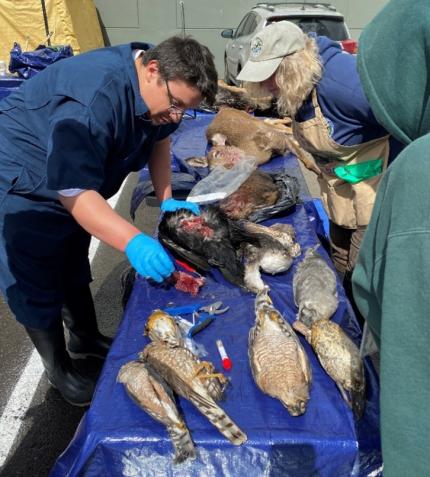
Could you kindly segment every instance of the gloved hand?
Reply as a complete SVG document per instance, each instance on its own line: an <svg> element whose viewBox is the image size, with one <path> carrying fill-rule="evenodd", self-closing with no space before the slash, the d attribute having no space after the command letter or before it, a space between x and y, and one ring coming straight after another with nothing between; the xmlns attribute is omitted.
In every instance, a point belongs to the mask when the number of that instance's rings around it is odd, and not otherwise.
<svg viewBox="0 0 430 477"><path fill-rule="evenodd" d="M175 268L172 261L160 243L156 240L142 233L140 233L131 239L127 244L125 250L126 255L131 264L138 273L144 277L149 277L159 283L172 274Z"/></svg>
<svg viewBox="0 0 430 477"><path fill-rule="evenodd" d="M185 209L189 210L196 215L200 215L200 209L198 204L191 202L172 199L174 198L170 198L165 200L161 203L161 208L160 206L162 212L173 212L179 209Z"/></svg>

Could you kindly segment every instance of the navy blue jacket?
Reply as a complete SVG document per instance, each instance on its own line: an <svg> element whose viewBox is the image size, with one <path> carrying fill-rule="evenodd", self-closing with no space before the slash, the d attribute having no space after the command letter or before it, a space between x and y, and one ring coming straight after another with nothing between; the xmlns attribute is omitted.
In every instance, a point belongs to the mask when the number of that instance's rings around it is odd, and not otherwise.
<svg viewBox="0 0 430 477"><path fill-rule="evenodd" d="M176 129L177 125L153 126L144 116L148 109L140 94L137 75L132 54L133 49L149 49L147 44L129 44L89 52L54 63L28 81L17 91L0 102L0 289L19 323L36 328L47 328L61 316L65 290L88 284L92 280L88 254L90 237L58 200L58 190L73 188L97 190L105 199L111 197L119 188L127 175L144 167L148 160L155 142L164 138Z"/></svg>
<svg viewBox="0 0 430 477"><path fill-rule="evenodd" d="M318 101L323 115L329 124L331 136L334 141L345 146L357 145L389 134L377 121L365 96L356 67L356 56L343 52L338 43L322 35L316 38L323 69L322 77L316 87ZM296 114L296 120L301 122L314 117L314 111L311 95L304 103ZM399 153L402 147L396 140L390 137L390 160Z"/></svg>
<svg viewBox="0 0 430 477"><path fill-rule="evenodd" d="M97 190L103 197L108 198L115 194L127 175L144 167L148 160L155 142L166 137L177 128L176 124L153 126L144 116L148 109L140 94L137 75L132 54L133 49L148 50L149 44L135 43L96 50L60 61L50 66L28 81L17 91L0 102L0 190L13 184L13 190L19 194L31 190L41 196L56 200L58 190L73 188Z"/></svg>

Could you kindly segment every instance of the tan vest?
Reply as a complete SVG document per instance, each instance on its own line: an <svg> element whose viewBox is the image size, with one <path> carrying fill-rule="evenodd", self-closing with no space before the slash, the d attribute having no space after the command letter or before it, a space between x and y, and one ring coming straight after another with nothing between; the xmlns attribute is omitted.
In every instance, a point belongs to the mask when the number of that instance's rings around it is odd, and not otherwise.
<svg viewBox="0 0 430 477"><path fill-rule="evenodd" d="M321 189L321 194L324 205L330 219L339 226L352 229L368 225L375 199L377 187L383 174L352 184L341 179L335 175L334 168L340 165L355 164L379 158L383 159L383 172L387 167L389 152L389 135L354 146L343 146L337 143L330 137L329 126L321 111L317 98L315 87L312 93L312 102L315 109L315 117L303 122L292 121L293 134L302 147L313 155L322 173L318 178Z"/></svg>

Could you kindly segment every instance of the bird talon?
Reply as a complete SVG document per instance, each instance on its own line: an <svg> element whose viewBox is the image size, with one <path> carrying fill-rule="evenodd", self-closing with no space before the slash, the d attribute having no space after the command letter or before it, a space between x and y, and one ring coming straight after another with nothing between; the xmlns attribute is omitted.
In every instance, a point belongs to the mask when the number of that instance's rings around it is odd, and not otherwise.
<svg viewBox="0 0 430 477"><path fill-rule="evenodd" d="M199 365L194 375L194 378L197 377L202 381L205 380L217 378L220 382L220 384L225 385L228 381L226 377L221 373L214 373L215 369L212 363L206 361L202 361Z"/></svg>
<svg viewBox="0 0 430 477"><path fill-rule="evenodd" d="M201 361L203 362L200 362L193 377L193 378L197 377L201 378L203 376L199 376L202 372L211 373L213 372L215 368L214 367L212 363L205 361Z"/></svg>
<svg viewBox="0 0 430 477"><path fill-rule="evenodd" d="M222 389L225 389L225 385L226 385L228 381L226 377L221 373L213 373L211 374L199 376L199 378L201 381L209 379L213 379L217 378L220 382L221 385L224 386Z"/></svg>

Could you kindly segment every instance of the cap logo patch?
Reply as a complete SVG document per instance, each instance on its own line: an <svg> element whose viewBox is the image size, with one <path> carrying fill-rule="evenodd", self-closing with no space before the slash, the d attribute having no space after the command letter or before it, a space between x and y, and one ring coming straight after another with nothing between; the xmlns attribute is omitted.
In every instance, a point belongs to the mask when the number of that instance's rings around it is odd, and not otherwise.
<svg viewBox="0 0 430 477"><path fill-rule="evenodd" d="M255 58L259 56L261 54L263 46L263 41L258 37L257 37L252 40L252 41L250 49L250 53L251 57Z"/></svg>

